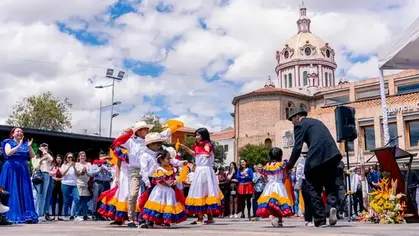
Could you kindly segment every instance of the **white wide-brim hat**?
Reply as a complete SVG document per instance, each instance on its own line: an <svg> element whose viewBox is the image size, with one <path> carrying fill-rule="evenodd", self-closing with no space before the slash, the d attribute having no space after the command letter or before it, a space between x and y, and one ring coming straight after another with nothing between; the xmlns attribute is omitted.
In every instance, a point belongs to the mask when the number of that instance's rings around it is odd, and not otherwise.
<svg viewBox="0 0 419 236"><path fill-rule="evenodd" d="M172 147L164 147L165 150L169 152L171 159L175 159L176 157L176 150Z"/></svg>
<svg viewBox="0 0 419 236"><path fill-rule="evenodd" d="M152 133L147 134L145 138L145 145L148 145L154 143L159 143L159 142L161 143L166 142L167 139L166 139L162 137L161 137L160 133L156 132L152 132Z"/></svg>
<svg viewBox="0 0 419 236"><path fill-rule="evenodd" d="M155 126L148 124L147 123L143 121L141 121L137 122L133 127L133 130L134 134L139 130L144 128L148 128L150 130Z"/></svg>

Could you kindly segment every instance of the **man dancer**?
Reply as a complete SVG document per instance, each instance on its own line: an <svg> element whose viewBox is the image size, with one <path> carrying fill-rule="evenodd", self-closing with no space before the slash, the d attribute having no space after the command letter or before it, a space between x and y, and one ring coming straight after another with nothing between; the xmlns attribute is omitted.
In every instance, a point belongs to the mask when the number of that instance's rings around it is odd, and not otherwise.
<svg viewBox="0 0 419 236"><path fill-rule="evenodd" d="M141 194L145 191L144 183L141 182L140 169L140 158L145 149L145 137L153 127L153 125L149 125L143 121L138 121L131 130L131 128L126 129L125 132L129 132L132 130L134 134L132 138L131 138L122 146L126 148L129 154L130 174L129 202L128 215L129 220L128 227L132 228L136 228L135 219L136 221L136 206L139 192L141 186ZM144 222L139 221L140 224Z"/></svg>
<svg viewBox="0 0 419 236"><path fill-rule="evenodd" d="M8 221L6 216L5 214L10 210L8 206L9 193L6 191L0 186L0 225L11 225L12 223Z"/></svg>
<svg viewBox="0 0 419 236"><path fill-rule="evenodd" d="M332 226L337 223L337 207L339 206L338 187L336 184L338 163L342 160L342 155L337 147L336 143L327 127L319 120L311 118L307 118L307 112L302 108L294 108L288 119L294 126L294 145L291 156L287 165L288 170L292 169L300 156L304 141L308 145L308 150L304 172L306 179L311 185L313 189L310 194L313 207L314 223L316 227L321 227L326 226L326 217L329 216L329 224ZM325 211L325 207L322 201L322 196L323 188L325 188L328 201L326 208L327 214Z"/></svg>

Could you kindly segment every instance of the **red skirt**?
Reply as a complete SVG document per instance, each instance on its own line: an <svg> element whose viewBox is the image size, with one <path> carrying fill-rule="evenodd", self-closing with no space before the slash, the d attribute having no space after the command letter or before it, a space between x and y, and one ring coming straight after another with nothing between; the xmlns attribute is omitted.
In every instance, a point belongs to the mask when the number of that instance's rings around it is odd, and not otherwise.
<svg viewBox="0 0 419 236"><path fill-rule="evenodd" d="M254 192L254 187L253 183L239 183L238 188L238 194L243 195L252 195Z"/></svg>

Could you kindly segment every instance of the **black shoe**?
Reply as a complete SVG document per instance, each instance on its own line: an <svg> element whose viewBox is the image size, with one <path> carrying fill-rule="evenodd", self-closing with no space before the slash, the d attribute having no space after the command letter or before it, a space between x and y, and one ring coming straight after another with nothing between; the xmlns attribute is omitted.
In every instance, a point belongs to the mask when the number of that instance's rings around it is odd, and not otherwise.
<svg viewBox="0 0 419 236"><path fill-rule="evenodd" d="M0 225L3 226L12 225L13 223L8 221L8 220L3 219L1 220L0 221Z"/></svg>
<svg viewBox="0 0 419 236"><path fill-rule="evenodd" d="M130 228L137 228L137 226L134 222L130 222L130 224L129 222L127 226Z"/></svg>
<svg viewBox="0 0 419 236"><path fill-rule="evenodd" d="M165 229L170 228L170 224L164 224L164 228L167 228Z"/></svg>
<svg viewBox="0 0 419 236"><path fill-rule="evenodd" d="M324 220L318 220L314 222L315 227L326 227L327 226L326 221L326 219L322 219Z"/></svg>
<svg viewBox="0 0 419 236"><path fill-rule="evenodd" d="M73 220L76 218L74 216L69 216L71 217L68 219Z"/></svg>
<svg viewBox="0 0 419 236"><path fill-rule="evenodd" d="M153 227L147 224L144 224L140 226L140 228L147 229Z"/></svg>
<svg viewBox="0 0 419 236"><path fill-rule="evenodd" d="M48 213L47 212L44 216L46 221L52 221L52 219Z"/></svg>
<svg viewBox="0 0 419 236"><path fill-rule="evenodd" d="M122 226L123 222L115 221L114 221L109 224L112 225Z"/></svg>

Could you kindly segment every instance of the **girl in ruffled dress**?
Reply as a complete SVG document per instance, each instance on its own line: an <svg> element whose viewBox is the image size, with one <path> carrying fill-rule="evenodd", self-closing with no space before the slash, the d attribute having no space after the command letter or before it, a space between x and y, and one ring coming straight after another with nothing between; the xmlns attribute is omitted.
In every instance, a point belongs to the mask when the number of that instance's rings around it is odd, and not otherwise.
<svg viewBox="0 0 419 236"><path fill-rule="evenodd" d="M181 148L187 151L191 155L195 157L195 161L196 167L193 181L192 182L186 200L186 213L189 215L198 215L197 224L202 224L204 214L207 214L208 220L204 223L209 224L214 224L213 215L219 215L223 209L224 196L220 190L217 177L212 167L214 160L214 149L212 144L211 144L209 132L206 128L201 128L195 131L196 143L193 147L193 151L184 145L181 145Z"/></svg>
<svg viewBox="0 0 419 236"><path fill-rule="evenodd" d="M283 223L282 218L285 217L292 216L292 202L287 194L287 190L284 183L286 172L285 165L286 167L286 161L282 161L282 149L275 147L270 150L269 155L270 161L264 166L262 170L262 174L266 175L268 179L268 183L267 183L263 192L258 200L258 208L256 214L263 218L270 218L271 222L274 227L282 227Z"/></svg>
<svg viewBox="0 0 419 236"><path fill-rule="evenodd" d="M157 161L159 165L152 175L152 183L156 185L153 188L143 209L140 209L144 220L152 222L156 225L164 225L167 229L172 224L176 224L184 221L188 218L186 217L184 203L185 199L182 192L177 188L176 177L176 173L173 167L170 163L170 153L166 150L160 150L157 155Z"/></svg>

